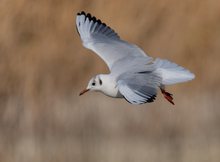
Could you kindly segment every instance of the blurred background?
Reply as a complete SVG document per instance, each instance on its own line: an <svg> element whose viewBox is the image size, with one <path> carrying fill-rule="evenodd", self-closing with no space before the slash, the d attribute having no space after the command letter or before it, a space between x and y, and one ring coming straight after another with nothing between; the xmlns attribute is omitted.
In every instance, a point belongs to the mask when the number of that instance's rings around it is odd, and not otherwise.
<svg viewBox="0 0 220 162"><path fill-rule="evenodd" d="M135 161L142 162L146 161L159 162L197 162L216 162L220 161L220 111L219 107L220 83L220 29L220 4L218 0L186 0L182 1L172 0L141 0L137 1L119 0L92 0L88 1L80 0L0 0L0 7L0 140L0 162L37 162L41 161L54 162L109 162L116 161L131 162ZM123 100L110 98L98 93L89 93L79 98L79 91L85 88L90 78L98 73L108 73L108 69L103 61L92 52L84 48L78 35L75 26L76 13L82 10L91 13L113 28L119 34L121 38L138 45L151 56L169 59L191 70L196 76L194 81L167 87L167 91L174 94L175 107L167 102L160 93L154 103L138 106L132 105Z"/></svg>

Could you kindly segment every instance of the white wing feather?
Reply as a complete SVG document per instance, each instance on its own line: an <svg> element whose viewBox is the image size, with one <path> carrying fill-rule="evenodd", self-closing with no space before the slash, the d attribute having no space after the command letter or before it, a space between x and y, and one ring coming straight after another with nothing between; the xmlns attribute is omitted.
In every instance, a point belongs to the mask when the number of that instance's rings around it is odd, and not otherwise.
<svg viewBox="0 0 220 162"><path fill-rule="evenodd" d="M110 70L111 70L113 64L119 60L126 57L146 56L146 55L143 50L142 50L135 45L129 43L120 39L117 33L114 32L114 30L107 26L99 20L98 20L94 17L93 17L89 14L84 13L86 12L82 12L77 14L76 22L76 26L79 33L84 46L89 49L90 49L98 54L106 63Z"/></svg>
<svg viewBox="0 0 220 162"><path fill-rule="evenodd" d="M118 77L117 85L121 94L122 94L127 101L133 104L142 104L148 102L152 102L154 101L157 94L157 90L159 87L161 83L161 77L156 73L152 71L143 71L141 72L125 73Z"/></svg>

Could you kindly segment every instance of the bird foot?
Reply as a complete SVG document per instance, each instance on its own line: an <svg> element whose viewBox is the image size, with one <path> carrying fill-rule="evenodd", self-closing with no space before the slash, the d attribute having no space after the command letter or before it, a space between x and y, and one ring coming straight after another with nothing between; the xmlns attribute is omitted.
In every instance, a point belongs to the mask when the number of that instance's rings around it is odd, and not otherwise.
<svg viewBox="0 0 220 162"><path fill-rule="evenodd" d="M164 96L164 98L168 100L171 104L175 105L173 101L173 97L171 96L174 96L170 93L165 91L165 89L160 88L161 91Z"/></svg>

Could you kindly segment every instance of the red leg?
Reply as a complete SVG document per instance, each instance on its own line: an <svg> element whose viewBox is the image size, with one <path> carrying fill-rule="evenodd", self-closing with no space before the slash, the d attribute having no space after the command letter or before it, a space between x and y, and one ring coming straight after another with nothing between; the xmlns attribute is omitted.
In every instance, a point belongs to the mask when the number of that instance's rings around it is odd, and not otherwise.
<svg viewBox="0 0 220 162"><path fill-rule="evenodd" d="M165 89L160 88L162 93L164 96L164 98L168 100L171 104L175 105L173 101L172 93L171 95L170 93L165 91Z"/></svg>

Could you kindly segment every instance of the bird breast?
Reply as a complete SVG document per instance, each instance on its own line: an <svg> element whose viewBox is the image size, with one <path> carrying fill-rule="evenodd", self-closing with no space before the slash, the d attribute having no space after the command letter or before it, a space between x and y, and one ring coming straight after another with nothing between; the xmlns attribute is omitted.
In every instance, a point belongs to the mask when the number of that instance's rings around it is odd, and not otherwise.
<svg viewBox="0 0 220 162"><path fill-rule="evenodd" d="M120 93L118 88L117 85L116 81L112 78L108 76L109 77L105 76L107 77L103 78L103 85L101 89L100 90L101 92L110 97L117 98L121 98L123 97Z"/></svg>

